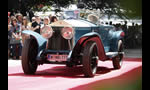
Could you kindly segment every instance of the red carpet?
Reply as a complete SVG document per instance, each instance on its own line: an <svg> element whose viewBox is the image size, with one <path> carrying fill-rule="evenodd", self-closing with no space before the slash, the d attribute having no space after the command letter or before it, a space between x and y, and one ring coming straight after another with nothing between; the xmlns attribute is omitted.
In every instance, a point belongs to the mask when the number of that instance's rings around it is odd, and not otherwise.
<svg viewBox="0 0 150 90"><path fill-rule="evenodd" d="M24 75L21 65L13 66L9 66L8 69L8 90L66 90L75 88L76 89L81 90L80 86L83 85L87 84L89 85L94 82L112 78L121 76L122 75L137 69L142 66L142 59L140 58L124 58L124 60L122 68L118 70L114 70L112 64L112 62L110 61L103 62L99 61L98 70L96 76L93 78L87 78L83 77L82 67L80 66L81 67L68 68L64 65L46 64L39 66L35 75Z"/></svg>

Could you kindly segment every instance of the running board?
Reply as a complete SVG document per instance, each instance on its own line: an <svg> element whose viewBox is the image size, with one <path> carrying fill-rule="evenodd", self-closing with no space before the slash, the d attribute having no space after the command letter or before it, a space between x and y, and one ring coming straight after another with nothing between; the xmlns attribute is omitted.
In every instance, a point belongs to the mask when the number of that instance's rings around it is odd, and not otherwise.
<svg viewBox="0 0 150 90"><path fill-rule="evenodd" d="M124 54L124 52L107 52L106 55L107 57L112 58L118 55L119 54Z"/></svg>

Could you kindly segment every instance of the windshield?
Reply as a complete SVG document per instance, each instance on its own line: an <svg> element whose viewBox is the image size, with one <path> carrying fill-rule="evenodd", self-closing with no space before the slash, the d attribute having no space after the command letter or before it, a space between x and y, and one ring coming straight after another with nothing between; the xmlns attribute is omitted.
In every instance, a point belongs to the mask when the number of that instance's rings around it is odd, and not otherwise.
<svg viewBox="0 0 150 90"><path fill-rule="evenodd" d="M74 10L72 11L65 11L65 16L64 14L65 19L78 19L79 17L79 11L78 10Z"/></svg>

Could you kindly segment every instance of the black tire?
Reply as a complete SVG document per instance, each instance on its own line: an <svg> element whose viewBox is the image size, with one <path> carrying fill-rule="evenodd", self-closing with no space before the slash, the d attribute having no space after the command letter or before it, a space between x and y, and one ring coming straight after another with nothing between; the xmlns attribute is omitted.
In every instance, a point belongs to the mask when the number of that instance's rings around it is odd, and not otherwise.
<svg viewBox="0 0 150 90"><path fill-rule="evenodd" d="M118 54L117 56L112 59L113 63L114 70L115 69L120 69L122 65L123 58L123 54ZM123 44L122 40L119 40L118 43L118 52L123 52Z"/></svg>
<svg viewBox="0 0 150 90"><path fill-rule="evenodd" d="M91 41L87 42L83 51L83 59L82 57L83 70L85 77L92 77L96 74L98 62L97 55L98 55L97 52L97 46L95 42L94 41Z"/></svg>
<svg viewBox="0 0 150 90"><path fill-rule="evenodd" d="M24 72L24 74L35 74L36 70L38 65L36 59L35 61L38 51L38 45L36 40L32 38L26 40L25 41L22 51L22 68Z"/></svg>

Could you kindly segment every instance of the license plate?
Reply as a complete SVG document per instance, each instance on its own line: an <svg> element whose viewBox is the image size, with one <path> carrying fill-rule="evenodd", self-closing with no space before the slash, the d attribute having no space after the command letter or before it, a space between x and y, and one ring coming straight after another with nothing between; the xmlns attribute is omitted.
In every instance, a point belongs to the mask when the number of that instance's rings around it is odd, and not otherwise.
<svg viewBox="0 0 150 90"><path fill-rule="evenodd" d="M47 60L52 61L67 61L67 59L68 55L60 55L52 54L48 54L47 56Z"/></svg>

